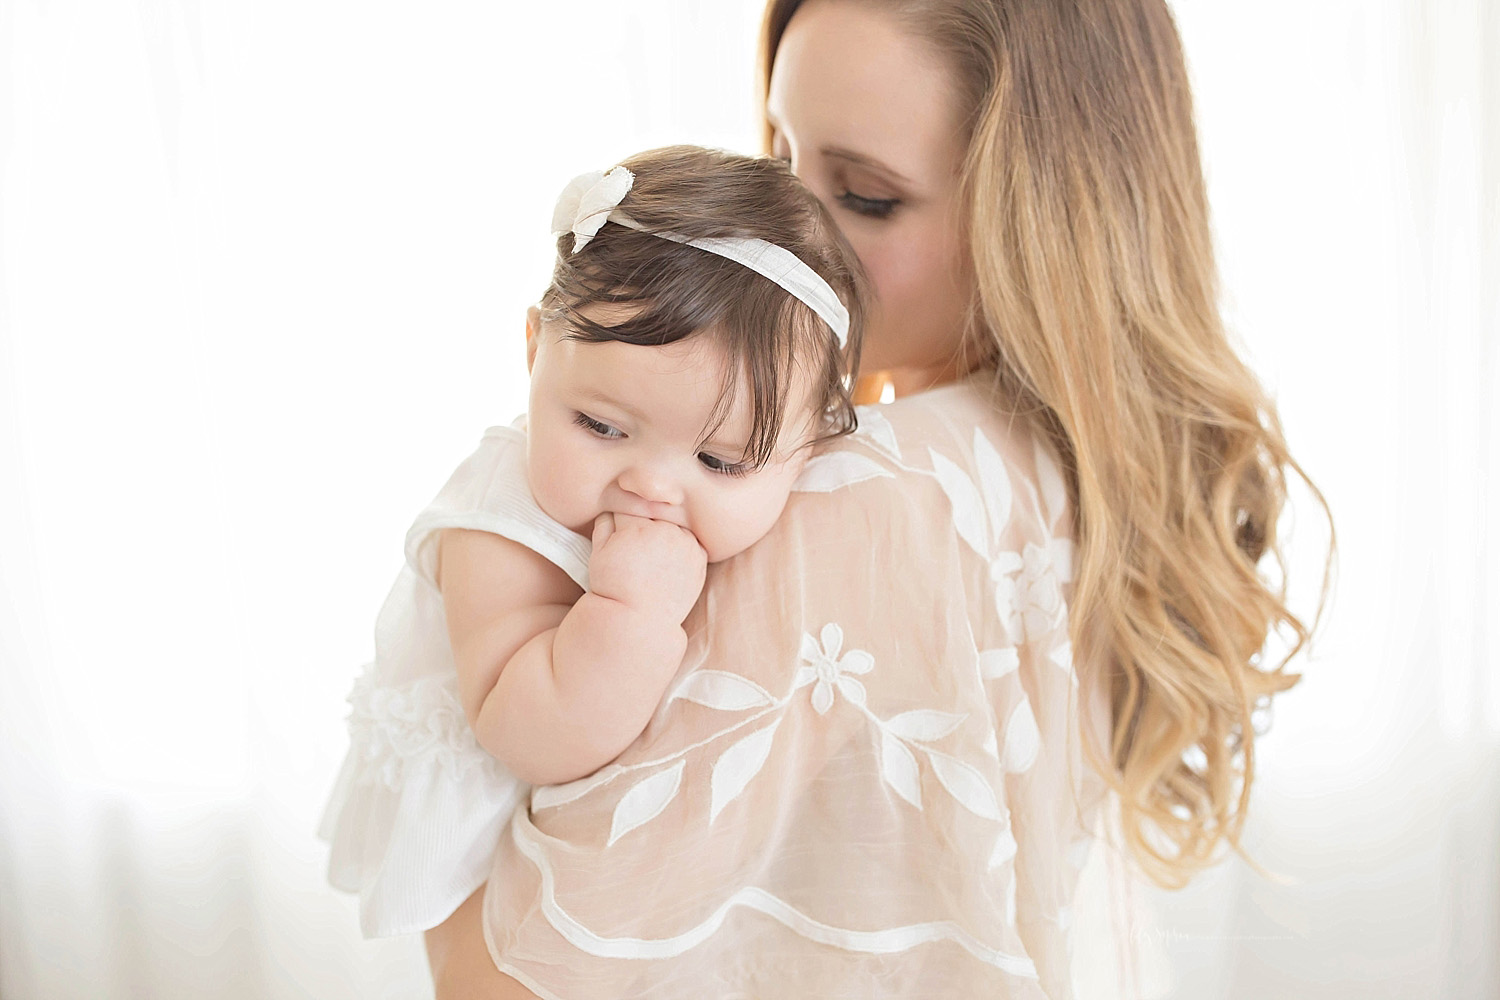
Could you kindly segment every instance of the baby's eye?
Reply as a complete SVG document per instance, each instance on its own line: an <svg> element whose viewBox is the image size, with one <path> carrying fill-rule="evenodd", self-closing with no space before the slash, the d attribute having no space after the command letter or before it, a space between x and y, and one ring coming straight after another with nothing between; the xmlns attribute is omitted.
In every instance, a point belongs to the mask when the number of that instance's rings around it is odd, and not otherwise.
<svg viewBox="0 0 1500 1000"><path fill-rule="evenodd" d="M857 195L847 189L837 196L837 200L846 208L860 215L878 219L888 218L901 201L895 198L885 199L875 199L867 198Z"/></svg>
<svg viewBox="0 0 1500 1000"><path fill-rule="evenodd" d="M752 464L744 462L729 463L711 454L701 451L698 455L699 462L706 468L716 473L733 477L742 477L753 471Z"/></svg>
<svg viewBox="0 0 1500 1000"><path fill-rule="evenodd" d="M599 437L607 439L616 439L625 437L622 432L610 425L595 419L579 411L575 416L574 423L588 430Z"/></svg>

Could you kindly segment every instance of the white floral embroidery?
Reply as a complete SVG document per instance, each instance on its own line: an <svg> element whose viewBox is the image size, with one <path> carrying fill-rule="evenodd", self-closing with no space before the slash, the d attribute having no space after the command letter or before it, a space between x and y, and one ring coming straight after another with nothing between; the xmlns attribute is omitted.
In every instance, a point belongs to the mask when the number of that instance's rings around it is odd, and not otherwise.
<svg viewBox="0 0 1500 1000"><path fill-rule="evenodd" d="M1006 723L1004 749L1001 760L1005 770L1012 773L1025 772L1034 764L1040 750L1040 733L1028 700L1024 694L1012 711Z"/></svg>
<svg viewBox="0 0 1500 1000"><path fill-rule="evenodd" d="M814 709L821 715L825 714L833 704L833 691L835 687L851 702L862 707L866 701L866 691L862 684L848 674L864 675L874 667L874 658L866 651L854 649L840 656L844 637L842 629L836 623L828 623L820 631L821 642L805 632L802 641L800 656L803 665L798 668L793 689L799 689L809 684L815 684L811 699Z"/></svg>
<svg viewBox="0 0 1500 1000"><path fill-rule="evenodd" d="M1005 464L983 433L976 429L973 443L974 466L978 474L978 485L961 467L933 449L929 448L934 474L951 503L955 530L978 555L988 560L993 559L1001 538L1010 521L1012 504L1012 488Z"/></svg>
<svg viewBox="0 0 1500 1000"><path fill-rule="evenodd" d="M730 672L708 669L701 669L693 672L674 690L667 700L683 699L723 711L738 711L774 705L777 701L768 691L749 679Z"/></svg>
<svg viewBox="0 0 1500 1000"><path fill-rule="evenodd" d="M763 767L772 747L776 730L780 723L780 719L738 741L721 755L714 765L711 778L711 798L709 824L713 823L723 808L740 795L750 781Z"/></svg>
<svg viewBox="0 0 1500 1000"><path fill-rule="evenodd" d="M847 451L834 451L815 456L808 461L791 488L797 492L818 492L829 493L873 478L893 478L893 473L872 459Z"/></svg>
<svg viewBox="0 0 1500 1000"><path fill-rule="evenodd" d="M469 727L455 689L431 676L399 687L379 686L367 674L359 678L347 699L351 707L348 723L352 747L368 765L361 772L367 781L374 777L390 789L399 789L409 768L435 765L459 780L478 768L498 778L502 772L501 765L480 748Z"/></svg>
<svg viewBox="0 0 1500 1000"><path fill-rule="evenodd" d="M989 869L993 870L1010 861L1016 856L1018 846L1011 828L1008 824L997 833L996 840L988 864Z"/></svg>
<svg viewBox="0 0 1500 1000"><path fill-rule="evenodd" d="M893 459L899 462L902 458L895 431L887 418L874 406L860 406L856 408L857 420L857 428L853 437L864 440L877 449L884 452Z"/></svg>
<svg viewBox="0 0 1500 1000"><path fill-rule="evenodd" d="M611 831L607 846L611 846L625 834L643 825L658 816L676 796L680 788L685 762L680 760L676 765L642 780L630 789L617 804L612 817Z"/></svg>
<svg viewBox="0 0 1500 1000"><path fill-rule="evenodd" d="M1022 553L1002 552L991 562L990 575L995 587L996 609L1009 634L1019 641L1033 641L1055 630L1061 623L1065 611L1061 585L1071 577L1071 542L1055 538L1047 548L1028 542Z"/></svg>
<svg viewBox="0 0 1500 1000"><path fill-rule="evenodd" d="M934 474L950 500L956 531L977 554L988 560L997 612L1009 636L1016 642L1033 640L1054 630L1066 620L1061 586L1072 578L1073 546L1068 538L1053 538L1044 546L1029 541L1020 553L1002 548L1002 536L1011 518L1013 498L1011 483L1004 461L986 437L976 428L973 447L977 483L955 463L929 448ZM1064 483L1049 452L1039 446L1035 452L1041 486L1040 493L1027 482L1038 511L1050 531L1061 519L1066 496Z"/></svg>
<svg viewBox="0 0 1500 1000"><path fill-rule="evenodd" d="M1020 665L1018 649L1012 647L979 651L977 661L981 678L985 680L999 679L1017 671Z"/></svg>

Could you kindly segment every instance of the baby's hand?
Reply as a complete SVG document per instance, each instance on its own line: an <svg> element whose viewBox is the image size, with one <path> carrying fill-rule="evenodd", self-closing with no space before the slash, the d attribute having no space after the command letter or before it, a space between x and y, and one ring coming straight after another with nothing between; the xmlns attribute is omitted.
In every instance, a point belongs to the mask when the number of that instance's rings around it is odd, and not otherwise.
<svg viewBox="0 0 1500 1000"><path fill-rule="evenodd" d="M704 588L707 554L691 531L674 524L631 515L605 513L595 521L590 569L590 591L653 615L659 615L680 626Z"/></svg>

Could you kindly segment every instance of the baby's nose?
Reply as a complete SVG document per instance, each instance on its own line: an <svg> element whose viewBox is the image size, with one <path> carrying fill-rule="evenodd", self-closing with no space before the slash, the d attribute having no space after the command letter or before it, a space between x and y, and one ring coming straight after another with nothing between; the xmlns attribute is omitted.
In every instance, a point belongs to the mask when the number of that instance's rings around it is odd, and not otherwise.
<svg viewBox="0 0 1500 1000"><path fill-rule="evenodd" d="M622 489L650 503L680 504L683 499L683 491L680 482L662 464L638 463L625 470L620 477L619 484Z"/></svg>

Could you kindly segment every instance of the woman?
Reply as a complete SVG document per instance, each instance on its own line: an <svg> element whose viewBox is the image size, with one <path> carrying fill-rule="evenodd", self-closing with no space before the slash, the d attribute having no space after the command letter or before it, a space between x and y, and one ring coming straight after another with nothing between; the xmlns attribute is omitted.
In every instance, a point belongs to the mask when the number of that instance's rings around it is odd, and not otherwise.
<svg viewBox="0 0 1500 1000"><path fill-rule="evenodd" d="M1162 0L1050 3L1039 0L771 0L764 33L768 143L830 207L865 264L876 296L864 356L899 400L865 422L903 460L790 506L772 538L710 579L699 624L707 665L732 671L751 631L804 626L785 602L757 623L724 612L787 579L808 580L807 552L879 578L911 644L949 626L966 588L994 585L994 607L1011 607L1019 661L973 637L984 683L1016 680L1039 739L988 688L1012 838L955 885L1014 868L999 934L1015 946L985 949L946 931L980 924L991 900L922 899L946 935L942 943L824 939L886 974L940 995L973 995L982 978L922 979L911 963L928 947L931 969L1002 971L1002 995L1071 997L1068 931L1077 868L1065 863L1069 842L1098 812L1093 779L1072 766L1081 754L1112 791L1122 843L1137 864L1161 884L1179 885L1237 839L1253 775L1252 709L1296 679L1260 662L1269 632L1283 629L1296 653L1307 631L1256 569L1263 555L1279 556L1274 532L1292 462L1265 394L1229 346L1219 318L1207 211L1179 38ZM828 960L820 980L797 945L825 931L762 907L767 920L717 927L722 936L786 927L783 937L745 937L743 983L759 983L754 995L898 995L864 965ZM485 945L478 892L427 939L439 998L537 995L497 972ZM837 794L852 778L825 784L820 770L879 757L886 783L915 804L917 791L896 780L905 751L871 747L853 730L805 752L801 787L781 792L787 802ZM816 866L800 875L815 894L853 897L872 910L964 867L979 841L955 836L919 855L931 871L891 892L874 864L867 893ZM1002 491L1053 528L1015 543L1016 561L974 562L964 545L1003 521L994 504ZM838 590L820 610L870 624L872 585ZM675 738L665 713L626 756L641 761ZM976 444L957 461L976 488L957 488L944 451L973 430ZM843 684L840 652L825 632L820 680ZM497 924L523 910L491 910L500 951L532 946ZM711 856L685 831L686 867L708 871ZM513 851L497 882L530 878L528 859ZM949 590L926 566L970 559ZM683 901L671 886L634 908L655 913ZM1026 590L1030 604L1003 604L1001 585ZM993 614L987 595L964 614L974 624ZM773 841L749 842L743 832L731 849L752 856ZM1069 535L1076 555L1047 561ZM889 795L872 823L903 806ZM1057 589L1069 580L1073 592L1058 614ZM638 940L658 938L645 917ZM532 805L543 825L551 802ZM1048 488L1053 455L1062 477Z"/></svg>

